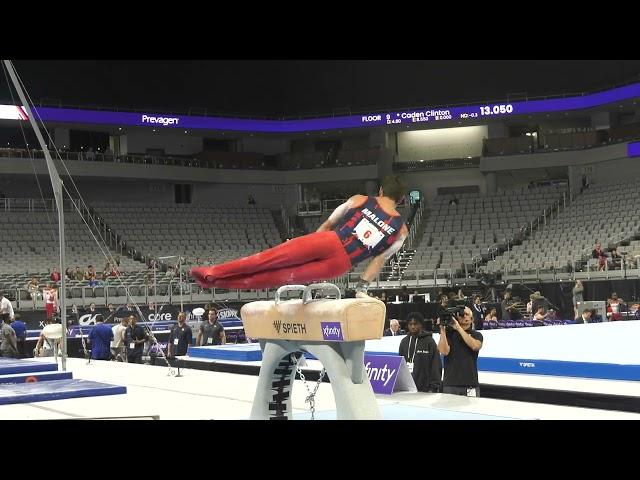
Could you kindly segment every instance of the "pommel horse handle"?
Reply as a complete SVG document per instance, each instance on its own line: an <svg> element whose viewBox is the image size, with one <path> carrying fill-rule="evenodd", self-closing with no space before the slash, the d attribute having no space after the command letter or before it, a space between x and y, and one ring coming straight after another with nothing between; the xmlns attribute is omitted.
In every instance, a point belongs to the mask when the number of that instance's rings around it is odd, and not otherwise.
<svg viewBox="0 0 640 480"><path fill-rule="evenodd" d="M303 291L303 304L309 303L312 299L312 292L316 290L334 290L337 296L337 300L341 300L341 291L337 285L326 282L311 284L309 286L301 285L285 285L278 288L275 295L275 305L279 304L281 301L281 294L290 291Z"/></svg>

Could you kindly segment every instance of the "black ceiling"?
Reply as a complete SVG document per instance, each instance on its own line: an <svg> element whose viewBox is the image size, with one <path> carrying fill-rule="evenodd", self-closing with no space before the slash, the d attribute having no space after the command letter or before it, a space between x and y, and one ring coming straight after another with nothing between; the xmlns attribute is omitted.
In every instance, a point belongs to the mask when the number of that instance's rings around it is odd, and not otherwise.
<svg viewBox="0 0 640 480"><path fill-rule="evenodd" d="M15 65L33 100L55 99L67 104L93 105L185 111L191 107L207 108L209 114L219 113L276 117L331 112L335 109L349 108L353 111L372 111L384 108L430 106L505 98L507 94L526 92L530 96L591 91L634 79L640 82L640 60L386 60L314 60L308 61L286 60L206 60L200 61L118 60L16 60ZM11 98L4 81L0 91L0 99L5 101Z"/></svg>

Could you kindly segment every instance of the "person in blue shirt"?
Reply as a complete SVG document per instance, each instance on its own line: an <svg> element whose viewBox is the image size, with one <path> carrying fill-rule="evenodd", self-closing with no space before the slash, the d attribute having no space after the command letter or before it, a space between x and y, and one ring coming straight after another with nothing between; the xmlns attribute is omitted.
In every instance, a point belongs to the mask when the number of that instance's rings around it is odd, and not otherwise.
<svg viewBox="0 0 640 480"><path fill-rule="evenodd" d="M16 319L11 323L11 327L15 330L16 335L18 354L18 358L26 358L27 356L25 352L26 338L26 325L23 321L19 320L19 314L16 314Z"/></svg>
<svg viewBox="0 0 640 480"><path fill-rule="evenodd" d="M111 360L111 355L110 344L114 337L112 328L104 323L103 315L99 314L95 316L96 324L88 335L88 340L91 346L91 358L97 360Z"/></svg>

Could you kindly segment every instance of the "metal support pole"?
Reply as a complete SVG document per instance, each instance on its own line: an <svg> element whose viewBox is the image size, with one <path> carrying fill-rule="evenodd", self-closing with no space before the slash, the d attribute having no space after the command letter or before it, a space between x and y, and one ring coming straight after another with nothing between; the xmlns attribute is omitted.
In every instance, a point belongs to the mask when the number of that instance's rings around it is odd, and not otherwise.
<svg viewBox="0 0 640 480"><path fill-rule="evenodd" d="M65 256L64 213L64 208L62 186L62 181L53 162L45 141L36 122L31 108L18 79L11 60L3 60L4 63L28 116L29 121L35 133L44 155L53 190L54 196L58 210L59 246L59 250L61 281L61 290L59 298L62 322L62 369L66 372L67 342L66 293Z"/></svg>

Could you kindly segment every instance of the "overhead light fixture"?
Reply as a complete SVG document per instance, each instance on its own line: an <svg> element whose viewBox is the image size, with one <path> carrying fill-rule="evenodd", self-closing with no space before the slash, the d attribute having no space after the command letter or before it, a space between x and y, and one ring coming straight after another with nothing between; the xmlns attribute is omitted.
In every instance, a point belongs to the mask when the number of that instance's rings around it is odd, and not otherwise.
<svg viewBox="0 0 640 480"><path fill-rule="evenodd" d="M122 129L122 127L119 127L118 130L121 131Z"/></svg>

